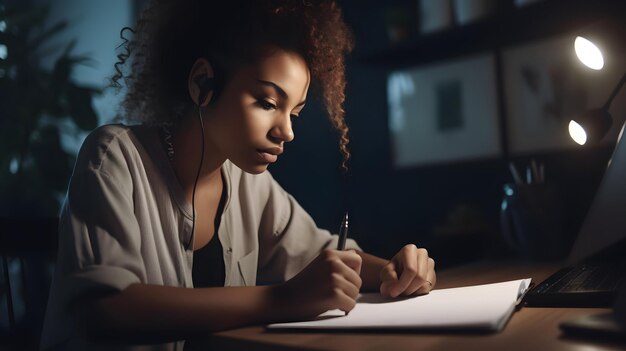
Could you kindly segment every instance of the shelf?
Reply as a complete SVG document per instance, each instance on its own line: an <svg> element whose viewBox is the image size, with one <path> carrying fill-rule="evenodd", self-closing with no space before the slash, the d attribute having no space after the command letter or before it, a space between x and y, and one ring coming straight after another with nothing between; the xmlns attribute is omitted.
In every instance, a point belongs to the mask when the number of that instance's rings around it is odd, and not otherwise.
<svg viewBox="0 0 626 351"><path fill-rule="evenodd" d="M600 20L613 19L626 23L626 0L547 0L519 8L509 6L488 18L466 25L416 38L382 51L367 53L355 53L353 60L359 63L392 66L420 65L445 59L450 59L539 39L574 31Z"/></svg>

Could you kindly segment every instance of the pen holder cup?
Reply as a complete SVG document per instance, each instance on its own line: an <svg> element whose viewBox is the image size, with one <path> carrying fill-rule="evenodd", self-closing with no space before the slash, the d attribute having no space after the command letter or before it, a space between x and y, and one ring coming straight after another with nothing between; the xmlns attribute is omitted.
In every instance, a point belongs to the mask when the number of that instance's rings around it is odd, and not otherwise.
<svg viewBox="0 0 626 351"><path fill-rule="evenodd" d="M565 243L563 239L562 209L554 188L548 184L505 184L503 188L504 192L500 213L501 225L501 232L506 243L521 257L532 260L553 260L562 258L566 250Z"/></svg>

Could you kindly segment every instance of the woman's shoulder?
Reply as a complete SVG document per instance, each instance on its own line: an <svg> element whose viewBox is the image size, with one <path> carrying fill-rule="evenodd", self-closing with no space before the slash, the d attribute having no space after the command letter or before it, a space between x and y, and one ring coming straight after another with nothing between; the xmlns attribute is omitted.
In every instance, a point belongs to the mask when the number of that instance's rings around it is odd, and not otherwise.
<svg viewBox="0 0 626 351"><path fill-rule="evenodd" d="M135 147L132 135L133 127L122 124L107 124L99 127L93 130L85 139L78 154L77 167L83 166L95 169L100 169L107 159L124 159L128 153L127 151ZM119 162L113 162L114 164Z"/></svg>
<svg viewBox="0 0 626 351"><path fill-rule="evenodd" d="M101 126L100 126L90 132L86 138L84 143L109 144L114 141L120 141L121 139L125 139L132 129L132 127L124 124L106 124Z"/></svg>

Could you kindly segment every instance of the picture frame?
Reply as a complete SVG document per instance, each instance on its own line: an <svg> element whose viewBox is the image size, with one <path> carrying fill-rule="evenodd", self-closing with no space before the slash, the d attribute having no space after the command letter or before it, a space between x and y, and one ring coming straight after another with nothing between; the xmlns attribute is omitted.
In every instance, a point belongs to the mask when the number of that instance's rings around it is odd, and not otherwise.
<svg viewBox="0 0 626 351"><path fill-rule="evenodd" d="M506 114L507 147L511 155L524 155L545 152L571 149L579 147L569 136L568 127L569 121L575 116L593 108L599 108L604 104L626 69L626 60L623 55L616 57L600 71L595 71L584 66L576 57L574 50L575 32L521 45L507 48L502 51L504 91ZM613 126L602 142L607 143L615 140L626 115L626 93L618 94L611 107L610 111L613 117Z"/></svg>
<svg viewBox="0 0 626 351"><path fill-rule="evenodd" d="M394 168L402 168L499 156L502 152L501 147L495 75L495 59L493 53L483 53L441 63L393 71L387 76L388 109L391 150Z"/></svg>

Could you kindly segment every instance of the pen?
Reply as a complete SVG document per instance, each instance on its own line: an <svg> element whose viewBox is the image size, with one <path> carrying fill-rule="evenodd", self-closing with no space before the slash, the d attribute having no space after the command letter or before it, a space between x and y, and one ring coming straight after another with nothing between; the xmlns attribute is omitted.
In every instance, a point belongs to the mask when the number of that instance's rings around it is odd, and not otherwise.
<svg viewBox="0 0 626 351"><path fill-rule="evenodd" d="M337 246L337 250L344 250L348 233L348 213L347 211L342 221L339 231L339 237Z"/></svg>

